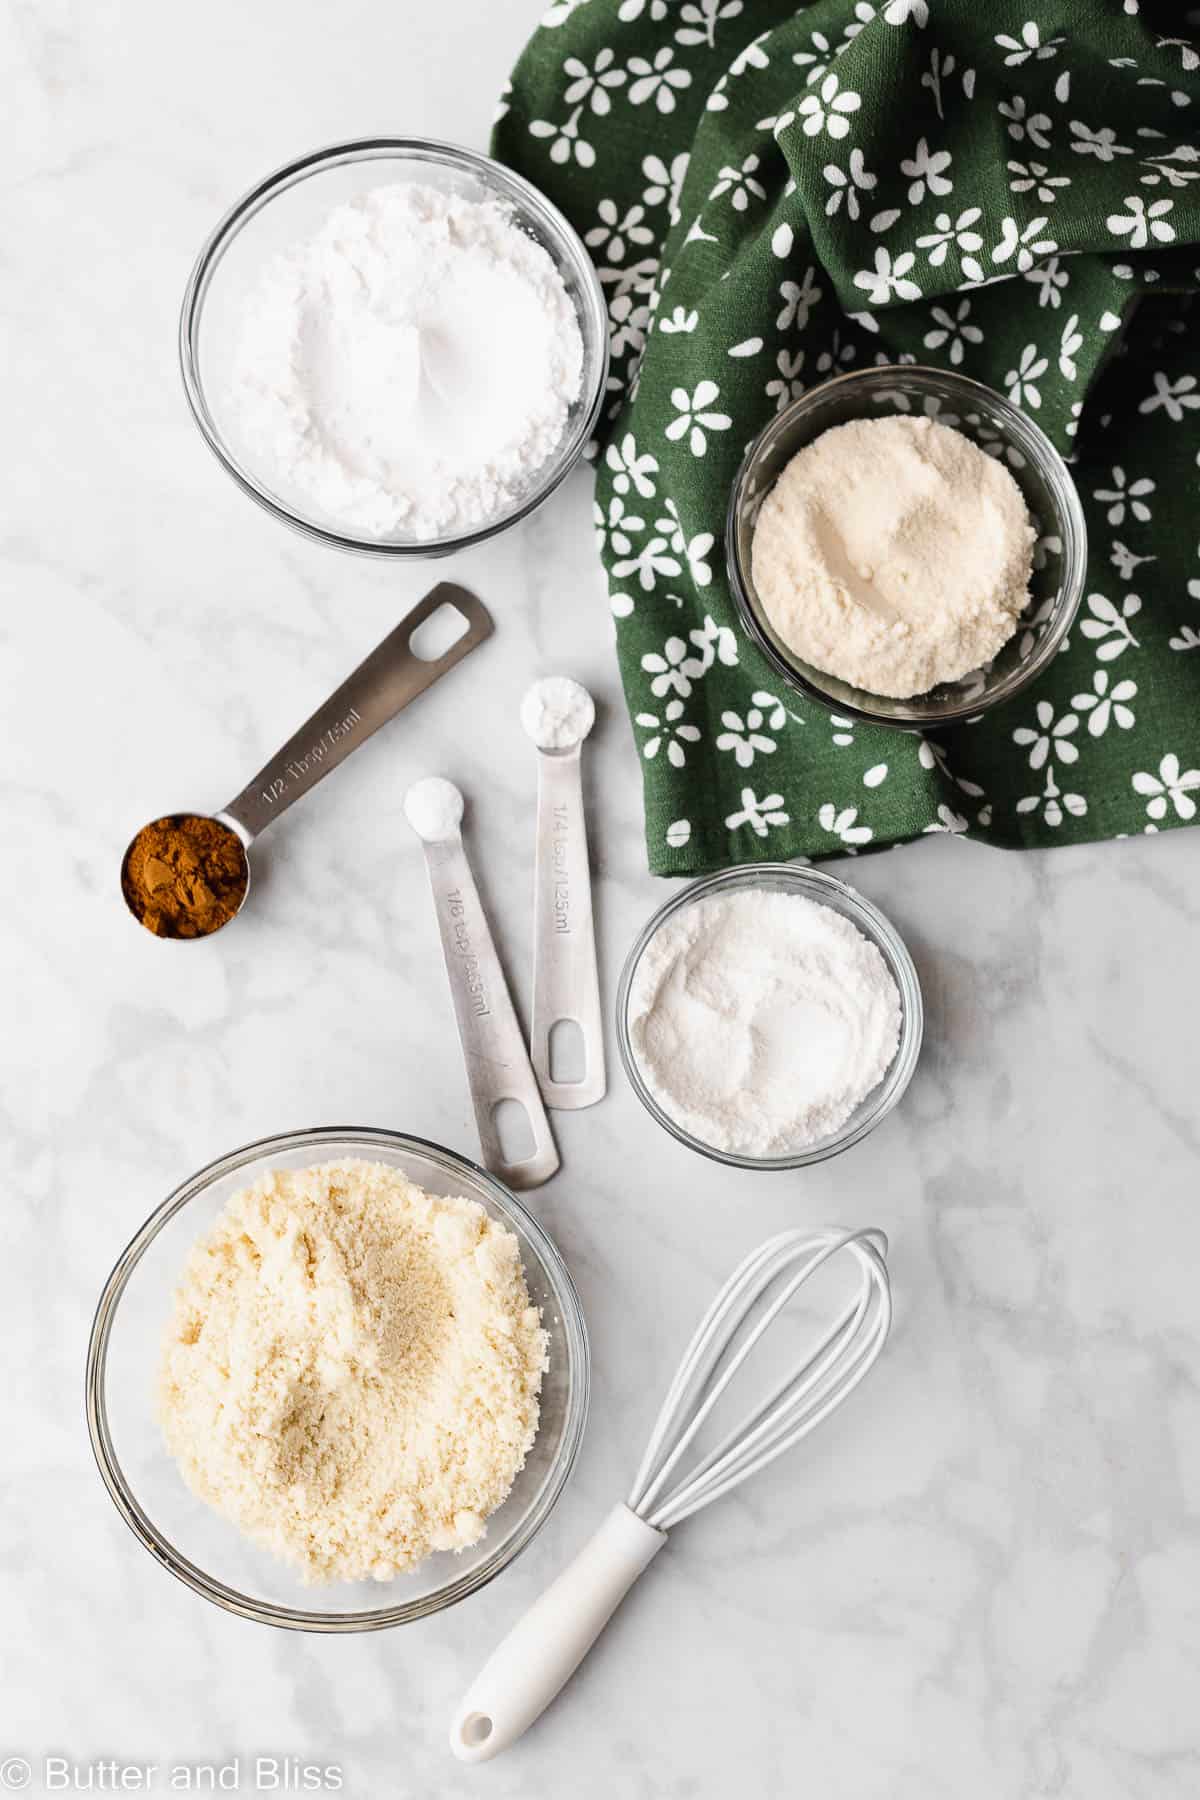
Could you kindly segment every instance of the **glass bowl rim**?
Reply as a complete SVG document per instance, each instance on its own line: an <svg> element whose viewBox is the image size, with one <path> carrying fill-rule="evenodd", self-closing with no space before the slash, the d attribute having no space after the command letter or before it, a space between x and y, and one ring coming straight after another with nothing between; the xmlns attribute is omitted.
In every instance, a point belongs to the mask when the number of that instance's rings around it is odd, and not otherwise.
<svg viewBox="0 0 1200 1800"><path fill-rule="evenodd" d="M585 1319L575 1285L561 1253L536 1219L498 1179L465 1157L433 1141L382 1127L317 1127L276 1134L248 1143L209 1163L179 1185L153 1210L120 1254L101 1291L89 1335L85 1381L86 1418L93 1455L108 1495L136 1538L161 1566L193 1591L223 1609L253 1621L287 1629L332 1633L376 1630L426 1617L445 1609L486 1585L524 1551L554 1510L575 1463L587 1420L590 1391L590 1349ZM246 1596L192 1563L160 1532L140 1505L113 1446L105 1394L108 1346L119 1303L141 1258L169 1222L216 1181L261 1158L346 1141L421 1155L445 1165L449 1174L462 1173L487 1191L500 1213L529 1237L552 1278L572 1378L561 1443L542 1495L505 1544L464 1575L428 1595L393 1606L337 1614L286 1606Z"/></svg>
<svg viewBox="0 0 1200 1800"><path fill-rule="evenodd" d="M183 385L191 415L210 450L241 490L279 521L311 539L352 553L383 558L434 559L481 543L525 519L555 491L579 461L596 428L605 398L610 356L607 305L595 266L576 230L556 206L528 180L495 159L452 142L435 138L373 136L334 141L277 167L234 201L205 238L190 272L180 308L177 346ZM522 504L502 519L486 522L465 532L428 540L391 542L336 531L296 512L264 486L235 458L209 407L198 361L198 340L207 292L220 261L238 233L276 196L325 169L389 158L427 160L468 172L505 192L534 215L576 270L598 352L595 386L574 427Z"/></svg>
<svg viewBox="0 0 1200 1800"><path fill-rule="evenodd" d="M883 364L843 372L813 386L768 420L747 447L733 482L726 514L726 569L739 618L776 673L797 693L831 712L892 730L927 731L974 719L1021 694L1048 666L1073 624L1087 581L1088 529L1078 489L1065 460L1040 426L995 388L957 372L923 364ZM883 713L831 695L779 651L759 617L751 573L743 567L737 544L737 522L747 486L763 445L834 387L890 387L907 380L927 392L939 386L951 388L969 405L973 396L983 396L1036 467L1055 499L1063 532L1063 599L1031 653L995 690L931 713Z"/></svg>
<svg viewBox="0 0 1200 1800"><path fill-rule="evenodd" d="M693 879L655 910L634 940L621 971L616 1000L616 1027L620 1058L631 1087L648 1112L675 1140L715 1162L753 1171L793 1170L829 1160L862 1140L891 1113L906 1091L918 1062L924 1034L924 1005L918 972L906 942L884 912L849 883L804 863L763 861L742 864ZM826 904L833 894L852 916L851 920L884 956L901 992L901 1027L896 1052L888 1072L865 1103L868 1110L852 1126L849 1122L833 1137L807 1149L773 1157L757 1157L719 1149L690 1134L661 1107L643 1080L629 1033L629 1001L637 966L653 937L670 916L715 890L763 886L763 878Z"/></svg>

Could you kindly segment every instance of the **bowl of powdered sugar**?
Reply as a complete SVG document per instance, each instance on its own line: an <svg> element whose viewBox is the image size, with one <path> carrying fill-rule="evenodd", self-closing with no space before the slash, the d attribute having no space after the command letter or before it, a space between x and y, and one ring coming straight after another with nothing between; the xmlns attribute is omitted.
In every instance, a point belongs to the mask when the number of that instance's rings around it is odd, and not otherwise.
<svg viewBox="0 0 1200 1800"><path fill-rule="evenodd" d="M240 486L281 521L336 546L384 556L436 556L486 538L523 518L549 495L578 460L593 430L606 386L607 330L603 297L590 259L571 225L530 184L483 155L425 139L372 139L334 146L291 163L252 189L222 219L201 251L185 295L179 330L187 400L209 445Z"/></svg>
<svg viewBox="0 0 1200 1800"><path fill-rule="evenodd" d="M114 1268L98 1307L88 1358L88 1420L100 1472L122 1516L159 1562L209 1601L267 1624L321 1631L367 1630L420 1618L464 1598L506 1567L544 1523L563 1489L583 1432L588 1394L587 1338L573 1284L552 1242L501 1183L459 1156L419 1139L369 1129L306 1131L252 1145L202 1170L153 1213Z"/></svg>
<svg viewBox="0 0 1200 1800"><path fill-rule="evenodd" d="M880 911L849 886L824 872L788 864L761 864L729 870L692 884L653 915L631 950L621 979L617 1005L618 1044L630 1083L649 1112L676 1140L717 1161L750 1169L793 1169L830 1158L861 1140L896 1106L912 1077L922 1041L923 1013L919 979L903 940Z"/></svg>

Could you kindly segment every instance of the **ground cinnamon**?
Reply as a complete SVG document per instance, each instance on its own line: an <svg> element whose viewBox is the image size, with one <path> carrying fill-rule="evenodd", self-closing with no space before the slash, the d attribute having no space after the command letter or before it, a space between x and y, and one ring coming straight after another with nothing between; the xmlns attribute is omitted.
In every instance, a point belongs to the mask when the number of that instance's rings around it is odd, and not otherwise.
<svg viewBox="0 0 1200 1800"><path fill-rule="evenodd" d="M183 939L207 936L227 923L238 911L248 888L249 871L245 848L235 831L212 818L182 813L165 817L144 826L131 843L122 866L122 889L129 908L144 928L161 937Z"/></svg>

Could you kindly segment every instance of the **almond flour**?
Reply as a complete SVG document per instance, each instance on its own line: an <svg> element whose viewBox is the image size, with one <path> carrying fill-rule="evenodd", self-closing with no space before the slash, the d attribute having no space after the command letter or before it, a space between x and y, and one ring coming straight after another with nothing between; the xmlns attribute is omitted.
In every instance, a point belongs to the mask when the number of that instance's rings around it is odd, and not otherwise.
<svg viewBox="0 0 1200 1800"><path fill-rule="evenodd" d="M924 416L858 420L827 430L789 461L759 513L752 548L753 581L767 617L784 643L805 662L871 694L907 699L987 665L1013 634L1028 601L1035 532L1020 490L1009 471L961 433Z"/></svg>
<svg viewBox="0 0 1200 1800"><path fill-rule="evenodd" d="M469 1547L484 1535L486 1519L505 1499L536 1435L548 1339L526 1289L517 1238L472 1200L431 1196L391 1166L354 1160L305 1169L273 1171L235 1195L190 1255L164 1342L158 1395L165 1439L193 1492L312 1582L388 1578L413 1568L432 1551Z"/></svg>

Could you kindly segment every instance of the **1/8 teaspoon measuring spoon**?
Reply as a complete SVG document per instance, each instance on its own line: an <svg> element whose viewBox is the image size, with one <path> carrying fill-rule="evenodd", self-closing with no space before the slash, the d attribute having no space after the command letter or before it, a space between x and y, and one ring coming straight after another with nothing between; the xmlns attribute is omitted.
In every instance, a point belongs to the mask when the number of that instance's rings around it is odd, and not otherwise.
<svg viewBox="0 0 1200 1800"><path fill-rule="evenodd" d="M520 708L522 724L539 752L535 883L534 968L530 1056L546 1104L557 1109L584 1109L603 1099L606 1089L603 1024L597 968L588 850L581 777L581 748L593 725L596 711L588 690L567 677L548 677L532 685ZM566 1021L576 1023L581 1035L585 1063L578 1080L556 1080L552 1072L551 1041L555 1026Z"/></svg>
<svg viewBox="0 0 1200 1800"><path fill-rule="evenodd" d="M460 789L442 778L430 777L415 784L404 797L405 815L422 844L485 1166L516 1190L541 1185L557 1171L560 1161L521 1031L461 837L464 802ZM513 1161L505 1155L497 1124L497 1109L506 1101L519 1103L529 1122L534 1144L532 1155Z"/></svg>
<svg viewBox="0 0 1200 1800"><path fill-rule="evenodd" d="M215 814L171 814L171 821L197 817L225 831L242 867L241 893L231 917L241 911L250 888L250 867L246 852L261 833L380 728L491 635L494 629L490 615L476 596L457 584L443 581L430 590L233 800ZM441 654L429 660L413 651L411 641L418 628L445 606L465 620L466 630ZM142 922L130 896L127 874L140 831L126 850L122 863L122 892L131 911ZM191 936L211 935L211 931L195 931Z"/></svg>

